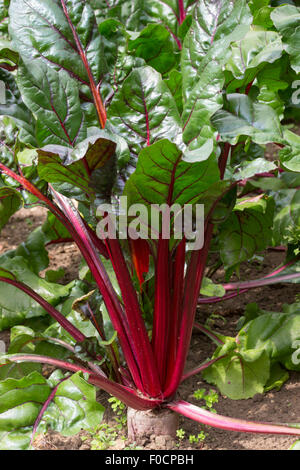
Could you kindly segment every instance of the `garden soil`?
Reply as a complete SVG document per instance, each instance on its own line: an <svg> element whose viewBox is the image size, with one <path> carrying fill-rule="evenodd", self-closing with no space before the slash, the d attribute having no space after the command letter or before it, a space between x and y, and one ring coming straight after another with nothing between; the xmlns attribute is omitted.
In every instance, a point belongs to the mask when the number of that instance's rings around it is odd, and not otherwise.
<svg viewBox="0 0 300 470"><path fill-rule="evenodd" d="M136 444L142 449L151 449L240 450L287 450L296 439L292 437L251 434L244 434L205 427L186 418L181 417L179 426L185 431L185 438L180 441L153 435ZM272 391L262 395L257 395L252 399L235 401L219 395L219 401L213 406L219 414L243 419L270 422L300 422L300 373L291 373L289 381L278 391ZM210 306L206 305L200 308L197 314L197 321L209 324L210 328L222 334L236 336L236 325L247 304L251 302L257 302L259 306L267 310L280 311L284 303L293 303L300 289L294 284L281 284L273 286L259 288L230 300ZM45 220L46 214L45 209L34 208L30 210L22 210L13 216L9 225L2 231L0 239L0 253L18 246L34 228L38 226ZM42 450L88 450L91 446L92 437L83 430L78 436L66 437L52 431L35 439L35 448ZM75 278L80 261L80 253L71 243L49 246L50 269L56 269L62 266L65 270L65 276L61 282L65 283ZM284 259L284 251L266 251L264 260L259 260L253 264L241 267L241 280L248 280L258 278L268 273ZM194 331L186 370L193 369L210 357L215 348L209 339L200 332ZM193 398L193 392L201 387L209 391L212 387L201 379L201 375L197 375L184 382L179 390L177 397L198 405L202 404ZM99 391L98 399L107 409L105 418L110 427L116 427L115 418L107 401L109 397L105 392ZM131 443L126 440L126 430L121 430L108 448L112 450L128 448ZM203 430L208 434L203 443L189 444L189 435L198 435ZM217 270L213 277L215 281L224 281L224 272ZM9 331L0 332L0 340L9 341Z"/></svg>

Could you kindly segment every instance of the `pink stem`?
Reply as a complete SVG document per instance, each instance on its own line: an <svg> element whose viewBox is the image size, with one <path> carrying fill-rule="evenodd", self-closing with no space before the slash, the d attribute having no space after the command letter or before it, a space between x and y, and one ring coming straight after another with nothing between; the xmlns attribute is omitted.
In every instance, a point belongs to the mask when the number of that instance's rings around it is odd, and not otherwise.
<svg viewBox="0 0 300 470"><path fill-rule="evenodd" d="M215 297L205 298L199 297L198 304L207 304L221 302L235 297L246 292L250 289L260 287L264 285L274 284L282 281L283 277L278 277L278 274L283 271L288 267L294 265L300 258L296 256L296 258L278 268L274 271L270 273L263 278L259 280L248 281L248 283L236 283L224 284L223 287L227 290L237 290L237 292L227 294L222 297ZM275 277L270 283L269 279ZM297 272L296 274L295 278L297 278ZM286 275L289 276L295 276L293 275Z"/></svg>
<svg viewBox="0 0 300 470"><path fill-rule="evenodd" d="M155 292L154 315L153 323L152 346L155 356L159 372L161 383L165 382L168 348L170 313L170 263L169 240L160 238L158 242L158 247L155 272Z"/></svg>
<svg viewBox="0 0 300 470"><path fill-rule="evenodd" d="M166 385L164 396L167 397L173 396L176 391L181 380L191 339L192 332L196 311L198 296L203 278L205 266L213 231L213 225L209 223L206 230L206 236L203 248L192 253L190 263L187 270L185 285L185 289L183 305L183 313L180 328L180 336L178 344L177 355L172 374L170 379Z"/></svg>
<svg viewBox="0 0 300 470"><path fill-rule="evenodd" d="M248 289L243 289L239 290L236 292L224 295L223 297L213 297L205 298L199 297L198 302L198 304L209 304L216 303L228 300L235 297L240 295L246 292L250 289L246 288Z"/></svg>
<svg viewBox="0 0 300 470"><path fill-rule="evenodd" d="M226 290L249 289L278 283L300 278L300 273L292 273L294 274L290 274L279 276L273 274L272 278L270 275L265 278L263 278L259 280L248 281L237 283L232 283L224 284L223 286Z"/></svg>
<svg viewBox="0 0 300 470"><path fill-rule="evenodd" d="M50 304L35 292L28 286L18 281L7 278L0 276L0 282L3 282L12 285L17 288L21 290L32 298L37 302L63 327L76 341L81 342L87 338L73 325L57 310Z"/></svg>
<svg viewBox="0 0 300 470"><path fill-rule="evenodd" d="M61 4L65 15L71 29L74 39L77 48L82 61L87 73L89 79L91 91L93 95L94 101L98 116L101 127L105 129L106 119L107 119L106 112L99 89L96 85L90 66L87 59L86 53L84 50L79 37L75 28L70 18L66 4L65 0L61 0Z"/></svg>
<svg viewBox="0 0 300 470"><path fill-rule="evenodd" d="M291 425L265 423L259 422L254 422L232 418L222 416L193 405L181 400L167 404L166 407L180 414L203 424L230 431L256 433L271 434L294 435L300 435L300 429L299 424Z"/></svg>
<svg viewBox="0 0 300 470"><path fill-rule="evenodd" d="M180 328L183 296L184 290L184 273L185 265L186 243L185 237L179 244L176 250L175 258L174 262L172 280L173 278L173 290L171 303L172 319L172 324L170 329L168 349L167 375L172 371L172 367L176 360L178 339L180 335ZM170 380L168 376L166 381Z"/></svg>
<svg viewBox="0 0 300 470"><path fill-rule="evenodd" d="M222 355L217 358L213 359L190 371L183 375L181 381L182 382L187 379L201 372L212 365L213 364L221 359L222 359L227 356L226 355Z"/></svg>
<svg viewBox="0 0 300 470"><path fill-rule="evenodd" d="M34 437L38 427L41 421L43 416L51 402L55 397L58 388L61 383L69 379L69 377L65 377L67 378L62 379L57 386L53 389L48 398L43 405L35 421L31 437L31 446L33 443Z"/></svg>
<svg viewBox="0 0 300 470"><path fill-rule="evenodd" d="M212 341L213 341L218 344L223 345L224 343L220 338L211 331L206 328L202 325L196 322L194 322L194 327L212 339Z"/></svg>
<svg viewBox="0 0 300 470"><path fill-rule="evenodd" d="M155 360L145 325L135 289L119 242L116 238L107 241L107 248L121 291L124 303L130 337L131 337L135 346L136 356L137 363L138 363L142 381L146 391L152 397L161 395L161 387L159 379L157 366Z"/></svg>
<svg viewBox="0 0 300 470"><path fill-rule="evenodd" d="M52 189L53 193L59 204L63 209L76 233L79 236L82 243L81 249L87 263L99 288L108 311L114 328L117 331L120 343L137 387L142 391L144 391L136 358L133 353L134 349L134 343L129 333L128 323L116 293L97 253L97 251L79 214L77 213L76 209L72 207L66 199L57 193Z"/></svg>
<svg viewBox="0 0 300 470"><path fill-rule="evenodd" d="M184 0L178 0L179 14L179 24L181 25L183 22L186 16L186 12L184 6Z"/></svg>
<svg viewBox="0 0 300 470"><path fill-rule="evenodd" d="M74 372L80 371L89 374L88 382L104 390L124 402L128 406L132 407L138 410L146 410L154 408L161 404L161 400L155 399L151 399L137 395L135 390L120 384L113 382L106 378L100 375L97 375L87 368L65 361L44 356L25 354L14 354L7 358L9 362L33 362L49 364L62 369Z"/></svg>

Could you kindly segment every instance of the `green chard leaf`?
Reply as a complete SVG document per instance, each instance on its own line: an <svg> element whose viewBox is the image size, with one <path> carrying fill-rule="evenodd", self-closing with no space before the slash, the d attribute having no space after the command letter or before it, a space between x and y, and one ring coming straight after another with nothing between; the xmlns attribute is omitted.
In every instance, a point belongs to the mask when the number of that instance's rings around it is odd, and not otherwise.
<svg viewBox="0 0 300 470"><path fill-rule="evenodd" d="M300 9L295 6L291 5L283 5L274 9L271 14L271 18L276 28L282 36L283 44L286 51L290 56L291 67L298 73L300 72Z"/></svg>
<svg viewBox="0 0 300 470"><path fill-rule="evenodd" d="M219 241L220 245L221 257L224 263L226 269L238 267L240 263L247 260L253 256L256 252L261 251L271 242L272 232L271 230L273 223L274 204L271 198L266 198L260 196L249 199L245 198L238 200L233 212L230 216L220 227Z"/></svg>
<svg viewBox="0 0 300 470"><path fill-rule="evenodd" d="M201 134L202 128L211 127L210 118L223 105L222 90L225 80L223 68L230 55L230 43L243 37L248 29L252 19L249 8L244 0L235 1L225 0L213 4L208 2L198 2L194 11L192 25L184 40L181 65L183 78L183 96L184 104L182 117L183 125L183 140L188 145L190 150L202 147L202 151L207 158L212 152L212 147L203 146L209 136ZM211 146L215 144L216 136L210 131Z"/></svg>
<svg viewBox="0 0 300 470"><path fill-rule="evenodd" d="M70 286L65 286L58 284L50 283L36 275L31 269L27 260L20 256L16 256L11 259L9 258L1 257L0 264L1 275L6 277L6 275L27 285L46 300L53 305L57 305L61 299L68 296L70 290ZM17 324L23 323L26 319L45 315L46 313L42 307L26 294L15 287L0 281L0 330L5 329Z"/></svg>
<svg viewBox="0 0 300 470"><path fill-rule="evenodd" d="M185 204L196 202L206 190L218 180L218 168L216 160L213 157L203 162L191 164L182 160L182 153L175 144L166 139L164 139L142 150L139 156L136 170L129 179L125 187L124 194L128 196L128 205L141 202L147 205L156 204L178 204L182 206Z"/></svg>
<svg viewBox="0 0 300 470"><path fill-rule="evenodd" d="M61 145L72 147L78 142L86 137L86 127L84 115L81 109L77 85L64 70L58 72L48 67L42 62L34 62L25 64L21 64L18 70L18 85L25 103L33 112L37 118L37 136L38 146L50 145Z"/></svg>
<svg viewBox="0 0 300 470"><path fill-rule="evenodd" d="M105 63L102 52L101 41L95 16L93 10L87 1L79 0L65 0L61 2L46 0L41 3L37 0L11 0L10 5L10 26L9 30L15 47L24 60L28 59L32 65L36 59L42 59L49 67L59 71L63 69L80 84L89 84L88 73L80 56L74 36L74 31L81 44L87 61L91 70L94 79L97 85L103 75ZM65 5L65 13L63 7Z"/></svg>
<svg viewBox="0 0 300 470"><path fill-rule="evenodd" d="M21 141L27 144L36 145L35 130L35 120L30 110L25 105L23 101L14 76L13 74L0 68L0 79L5 83L5 104L0 104L0 115L12 118L16 125L21 131L18 136Z"/></svg>
<svg viewBox="0 0 300 470"><path fill-rule="evenodd" d="M211 119L213 125L217 128L222 138L232 144L236 144L240 136L250 136L253 142L260 144L264 144L272 142L285 143L285 141L279 118L276 112L272 107L262 103L253 101L250 97L244 94L235 93L227 95L227 109L218 110Z"/></svg>
<svg viewBox="0 0 300 470"><path fill-rule="evenodd" d="M30 442L30 428L34 423L43 404L47 399L51 391L51 389L46 380L39 372L32 372L31 374L18 380L10 378L0 382L0 394L1 398L0 413L0 432L1 442L0 446L1 450L16 449L28 449Z"/></svg>
<svg viewBox="0 0 300 470"><path fill-rule="evenodd" d="M116 148L116 144L112 141L95 134L90 136L81 142L73 149L67 147L52 145L48 145L39 150L38 169L40 177L49 182L54 184L54 188L68 197L72 197L79 200L83 200L95 197L95 189L92 185L93 176L96 171L98 187L100 184L99 176L108 164L110 171L106 176L107 180L106 184L111 189L113 185L113 180L114 174L112 170L114 163L114 156ZM105 193L104 187L101 192Z"/></svg>
<svg viewBox="0 0 300 470"><path fill-rule="evenodd" d="M272 63L282 56L283 49L280 36L277 32L271 31L250 31L240 40L232 45L232 55L226 66L227 69L231 71L235 78L242 78L247 70L253 68L257 69L262 64L266 62L268 63Z"/></svg>
<svg viewBox="0 0 300 470"><path fill-rule="evenodd" d="M34 440L31 448L32 431L42 407L46 403L52 390L54 391L53 398L48 403L39 423L36 434L44 433L50 428L67 436L73 435L84 429L94 428L101 422L104 412L103 406L96 401L96 394L95 387L87 383L80 372L73 375L69 378L64 376L62 372L57 369L47 381L39 372L34 372L18 380L10 378L0 382L0 394L1 398L0 415L0 450L26 450L34 447Z"/></svg>
<svg viewBox="0 0 300 470"><path fill-rule="evenodd" d="M115 95L108 111L108 117L111 124L115 129L115 132L125 139L134 152L138 153L143 146L149 145L162 138L168 138L174 142L178 141L181 133L181 122L176 103L167 85L162 79L160 74L151 67L147 66L135 69L124 82L121 89Z"/></svg>
<svg viewBox="0 0 300 470"><path fill-rule="evenodd" d="M172 69L176 64L177 58L174 52L174 42L171 37L169 31L164 26L157 24L150 24L142 30L138 36L129 42L129 51L133 52L138 57L144 59L146 63L162 74L164 74Z"/></svg>
<svg viewBox="0 0 300 470"><path fill-rule="evenodd" d="M238 349L228 352L224 358L219 360L204 371L203 376L208 382L216 385L222 394L234 400L251 398L256 394L264 392L264 387L269 378L270 372L270 362L267 352L261 349L254 349L240 350ZM218 348L213 357L218 357L222 355L222 348Z"/></svg>
<svg viewBox="0 0 300 470"><path fill-rule="evenodd" d="M65 380L63 375L60 371L56 371L49 379L49 383L53 386L57 386L57 390L54 399L50 404L45 413L38 429L38 432L45 431L48 427L66 436L74 435L83 429L90 429L95 427L101 423L105 409L101 404L96 401L96 391L95 387L87 383L80 372L72 375L69 379Z"/></svg>
<svg viewBox="0 0 300 470"><path fill-rule="evenodd" d="M289 313L269 312L265 312L249 322L246 325L241 331L239 336L244 348L251 349L265 350L270 358L274 362L279 362L288 369L293 370L300 370L300 365L297 357L297 344L300 343L300 325L299 304L295 304Z"/></svg>
<svg viewBox="0 0 300 470"><path fill-rule="evenodd" d="M0 232L9 220L12 215L18 210L22 207L22 198L18 192L14 189L2 186L0 179Z"/></svg>
<svg viewBox="0 0 300 470"><path fill-rule="evenodd" d="M283 189L276 192L274 196L276 204L276 213L274 219L273 236L275 245L284 244L296 244L299 242L300 230L300 194L299 189Z"/></svg>

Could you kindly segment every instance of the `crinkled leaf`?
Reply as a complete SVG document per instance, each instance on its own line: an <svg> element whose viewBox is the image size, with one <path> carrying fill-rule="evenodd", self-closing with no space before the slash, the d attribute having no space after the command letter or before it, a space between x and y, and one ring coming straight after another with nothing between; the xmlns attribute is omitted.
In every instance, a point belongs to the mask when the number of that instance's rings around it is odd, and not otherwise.
<svg viewBox="0 0 300 470"><path fill-rule="evenodd" d="M271 14L271 18L276 28L282 36L285 51L290 55L291 66L298 74L300 71L300 28L299 24L300 20L300 9L295 6L291 5L282 5L275 9Z"/></svg>
<svg viewBox="0 0 300 470"><path fill-rule="evenodd" d="M203 162L191 164L182 160L182 152L178 149L176 145L167 140L162 140L142 150L139 156L136 170L126 184L124 193L128 198L128 207L132 204L139 203L148 205L155 204L159 205L164 204L178 204L182 207L186 204L192 204L199 200L202 193L205 197L205 191L218 180L219 176L217 162L213 157Z"/></svg>
<svg viewBox="0 0 300 470"><path fill-rule="evenodd" d="M182 96L182 74L177 70L172 70L169 75L165 82L169 88L175 100L178 110L181 115L183 107Z"/></svg>
<svg viewBox="0 0 300 470"><path fill-rule="evenodd" d="M231 0L221 0L217 2L204 1L198 2L193 14L193 21L190 29L185 38L182 54L183 83L184 94L185 100L192 92L193 86L199 81L199 72L201 73L206 65L214 58L219 62L223 59L231 42L242 38L249 29L252 19L249 8L244 0L233 1Z"/></svg>
<svg viewBox="0 0 300 470"><path fill-rule="evenodd" d="M218 110L211 119L213 125L217 128L222 138L229 141L233 144L237 143L239 136L250 136L255 143L264 144L272 142L283 143L285 142L279 119L277 114L273 108L262 103L252 101L250 97L246 95L234 93L227 96L227 109Z"/></svg>
<svg viewBox="0 0 300 470"><path fill-rule="evenodd" d="M41 228L37 228L37 229L30 233L26 241L21 243L16 250L12 251L14 252L10 254L11 259L14 256L20 256L27 261L30 268L36 275L41 271L47 268L49 264L49 258L48 253L45 247L45 236Z"/></svg>
<svg viewBox="0 0 300 470"><path fill-rule="evenodd" d="M284 168L290 171L300 172L300 137L296 134L288 130L286 130L284 134L287 142L287 146L280 150L279 154L280 160Z"/></svg>
<svg viewBox="0 0 300 470"><path fill-rule="evenodd" d="M110 159L113 163L116 146L114 142L95 135L89 137L72 149L66 147L49 145L38 150L39 159L38 170L40 177L51 183L55 183L55 189L69 197L73 196L76 199L82 200L82 193L90 198L94 196L94 191L92 187L93 172L97 172L98 177L99 177ZM113 186L113 173L110 165L110 170L105 179L110 188ZM100 185L100 180L97 184Z"/></svg>
<svg viewBox="0 0 300 470"><path fill-rule="evenodd" d="M32 329L24 326L19 325L11 328L10 341L9 347L7 352L10 354L19 351L22 346L22 352L29 353L33 353L33 346L31 341L35 334ZM23 377L29 374L34 371L42 373L42 366L37 363L31 363L13 363L1 366L0 371L0 380L3 380L7 378L14 378L18 379Z"/></svg>
<svg viewBox="0 0 300 470"><path fill-rule="evenodd" d="M0 430L8 432L14 431L20 428L25 428L32 425L37 417L42 405L47 399L50 393L51 389L46 380L42 375L37 372L33 372L29 375L18 380L16 379L10 378L0 382L0 394L1 398L0 411ZM4 450L2 446L0 450Z"/></svg>
<svg viewBox="0 0 300 470"><path fill-rule="evenodd" d="M270 374L270 361L267 352L261 349L250 349L233 351L227 354L225 358L219 360L204 371L203 376L208 382L216 385L222 394L234 400L251 398L258 393L263 393L265 384L266 384ZM215 353L213 357L218 357L220 353Z"/></svg>
<svg viewBox="0 0 300 470"><path fill-rule="evenodd" d="M12 71L16 68L17 64L18 64L19 56L17 52L13 50L13 47L10 41L5 39L0 39L0 60L1 68L5 68Z"/></svg>
<svg viewBox="0 0 300 470"><path fill-rule="evenodd" d="M47 213L47 218L43 225L42 224L41 230L43 231L45 238L45 244L53 240L68 238L71 236L63 224L50 212Z"/></svg>
<svg viewBox="0 0 300 470"><path fill-rule="evenodd" d="M263 62L272 63L282 56L283 49L280 36L277 32L271 31L257 31L250 31L239 41L232 45L232 55L226 66L227 69L231 71L236 78L242 78L248 68L258 68Z"/></svg>
<svg viewBox="0 0 300 470"><path fill-rule="evenodd" d="M182 117L183 123L183 139L190 149L196 149L204 144L201 132L202 126L210 126L210 118L216 111L222 107L222 90L224 83L224 77L223 68L230 55L229 46L231 42L243 37L251 22L251 15L249 9L244 0L234 2L230 0L223 0L216 2L198 2L194 10L192 25L185 37L182 53L183 94L184 104Z"/></svg>
<svg viewBox="0 0 300 470"><path fill-rule="evenodd" d="M240 180L252 177L257 174L266 172L270 172L277 169L277 165L273 162L270 161L263 158L256 158L255 160L249 161L243 161L241 165L238 166L233 176L234 180Z"/></svg>
<svg viewBox="0 0 300 470"><path fill-rule="evenodd" d="M22 99L13 74L6 71L0 68L0 78L5 84L6 96L6 100L5 104L0 104L0 115L11 117L19 129L23 129L19 135L20 140L31 145L36 145L35 130L35 121L31 112L25 105Z"/></svg>
<svg viewBox="0 0 300 470"><path fill-rule="evenodd" d="M129 48L129 39L132 33L127 31L122 23L114 18L107 18L99 24L99 31L101 35L104 58L107 64L107 71L101 89L103 97L110 101L113 94L112 90L117 91L123 82L134 68L146 65L144 59L130 53Z"/></svg>
<svg viewBox="0 0 300 470"><path fill-rule="evenodd" d="M286 69L281 59L272 64L269 64L260 71L257 76L257 84L259 88L259 93L257 99L259 102L264 103L272 107L277 113L280 119L280 120L284 117L285 103L281 96L279 92L288 88L289 84L283 79L286 73Z"/></svg>
<svg viewBox="0 0 300 470"><path fill-rule="evenodd" d="M89 318L85 317L81 314L72 309L73 303L79 298L84 296L87 292L87 287L83 282L79 281L75 281L74 284L70 290L69 297L65 300L57 307L66 318L87 337L91 337L97 335L96 330ZM58 323L54 323L45 330L45 334L48 336L62 339L69 343L74 343L74 340L69 333L67 333Z"/></svg>
<svg viewBox="0 0 300 470"><path fill-rule="evenodd" d="M96 393L95 388L86 382L79 372L66 379L61 371L55 371L47 381L40 373L34 372L19 380L11 379L0 382L0 394L1 398L0 415L0 424L1 450L12 450L29 449L34 424L42 407L48 399L52 388L57 387L53 400L49 402L38 427L37 433L45 432L50 428L64 435L72 435L77 433L82 429L88 429L93 428L101 422L104 412L104 407L96 401Z"/></svg>
<svg viewBox="0 0 300 470"><path fill-rule="evenodd" d="M14 430L9 432L5 431L0 431L1 450L28 450L30 443L31 436L32 430L29 426L15 431Z"/></svg>
<svg viewBox="0 0 300 470"><path fill-rule="evenodd" d="M57 70L64 70L81 84L89 82L87 71L83 64L78 51L71 27L62 7L63 2L66 6L70 22L73 25L84 50L85 56L90 66L96 85L102 76L103 56L101 46L101 39L98 30L95 16L89 3L82 0L65 0L61 2L50 0L45 0L41 3L37 0L12 0L10 4L10 33L16 49L22 57L30 60L41 59L51 67Z"/></svg>
<svg viewBox="0 0 300 470"><path fill-rule="evenodd" d="M282 244L295 244L299 241L300 229L300 195L298 189L283 189L276 192L275 196L276 206L276 213L274 219L273 237L275 245Z"/></svg>
<svg viewBox="0 0 300 470"><path fill-rule="evenodd" d="M38 119L37 134L38 145L42 146L50 144L55 145L61 145L72 147L86 137L86 127L84 115L81 109L77 85L64 70L58 72L53 69L48 67L43 62L39 61L37 62L31 62L20 66L18 72L18 85L25 103Z"/></svg>
<svg viewBox="0 0 300 470"><path fill-rule="evenodd" d="M247 260L253 256L253 254L266 248L271 239L272 234L271 230L273 223L273 214L274 208L271 200L258 199L247 202L247 197L243 200L239 201L230 217L221 225L219 243L220 243L221 257L224 263L226 269L236 267L242 262Z"/></svg>
<svg viewBox="0 0 300 470"><path fill-rule="evenodd" d="M115 128L117 133L126 140L135 153L138 153L141 147L148 145L162 138L167 138L176 142L181 132L180 118L175 101L168 87L161 78L160 74L148 66L135 69L124 82L121 89L115 95L111 105L108 110L108 117L111 123Z"/></svg>
<svg viewBox="0 0 300 470"><path fill-rule="evenodd" d="M143 29L138 36L129 42L129 50L137 56L145 60L145 62L159 72L163 74L171 70L175 66L177 59L174 50L174 43L167 29L163 26L159 24L150 24Z"/></svg>
<svg viewBox="0 0 300 470"><path fill-rule="evenodd" d="M73 435L84 429L91 429L100 424L104 413L104 407L96 401L96 391L95 387L87 383L80 372L78 372L59 384L54 399L45 412L39 427L38 432L49 427L54 430L59 432L64 435L68 436ZM62 377L61 373L57 373L51 378L51 382L54 386L55 380L58 384Z"/></svg>
<svg viewBox="0 0 300 470"><path fill-rule="evenodd" d="M274 26L273 22L271 18L271 13L275 9L269 6L262 6L262 8L260 8L254 13L253 18L253 25L261 26L263 28L272 29Z"/></svg>
<svg viewBox="0 0 300 470"><path fill-rule="evenodd" d="M299 305L295 304L296 308L293 313L266 312L248 323L242 330L239 336L243 344L243 347L249 349L265 350L273 361L278 361L290 369L299 370L300 366L298 362L293 360L297 342L300 341L300 324Z"/></svg>
<svg viewBox="0 0 300 470"><path fill-rule="evenodd" d="M108 15L110 16L119 18L126 26L128 30L139 31L145 27L150 23L160 23L174 34L176 34L179 26L179 11L178 2L175 0L164 0L163 2L159 0L137 0L133 2L129 0L118 0L114 2L113 7L108 10ZM186 11L190 7L192 7L191 2L187 1L184 1Z"/></svg>

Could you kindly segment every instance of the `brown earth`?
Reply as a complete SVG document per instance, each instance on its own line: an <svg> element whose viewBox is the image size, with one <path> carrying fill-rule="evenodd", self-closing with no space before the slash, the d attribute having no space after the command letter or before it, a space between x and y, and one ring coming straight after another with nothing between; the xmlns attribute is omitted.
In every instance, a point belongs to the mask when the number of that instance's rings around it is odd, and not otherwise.
<svg viewBox="0 0 300 470"><path fill-rule="evenodd" d="M185 432L186 439L174 441L161 436L153 436L137 444L143 449L182 449L231 450L253 449L268 450L288 449L296 438L287 437L251 434L243 434L204 427L186 418L180 418L180 426ZM300 422L300 388L299 373L292 373L289 381L278 391L272 391L264 395L257 395L252 399L234 401L219 395L219 402L213 406L219 414L240 418L269 422ZM235 335L237 322L248 302L257 302L262 308L279 312L284 303L293 303L300 288L293 284L283 284L253 290L231 300L210 306L201 307L197 315L197 321L204 323L209 320L211 329L226 335ZM15 215L8 226L2 231L0 239L0 253L16 247L37 226L45 219L45 209L35 208L29 211L22 210ZM64 267L66 272L63 282L67 282L76 277L80 256L78 251L71 243L49 247L50 269ZM70 450L76 449L87 450L91 445L91 436L83 431L78 436L66 437L50 431L47 435L39 437L35 444L37 449ZM259 278L271 271L284 259L284 252L267 251L263 261L247 266L242 266L241 273L242 280ZM195 331L192 339L190 356L188 360L187 369L195 368L213 353L214 347L209 339L202 334ZM193 398L193 392L200 388L209 389L213 388L203 381L200 375L189 379L179 388L178 397L196 404L202 404ZM126 440L126 431L122 430L107 449L123 449L131 444ZM107 407L106 422L115 427L115 418L107 401L108 395L100 390L97 398ZM188 439L189 435L197 435L203 428L207 434L204 443L190 444ZM9 332L0 332L0 340L9 341ZM222 280L223 272L219 270L214 275L214 281Z"/></svg>

